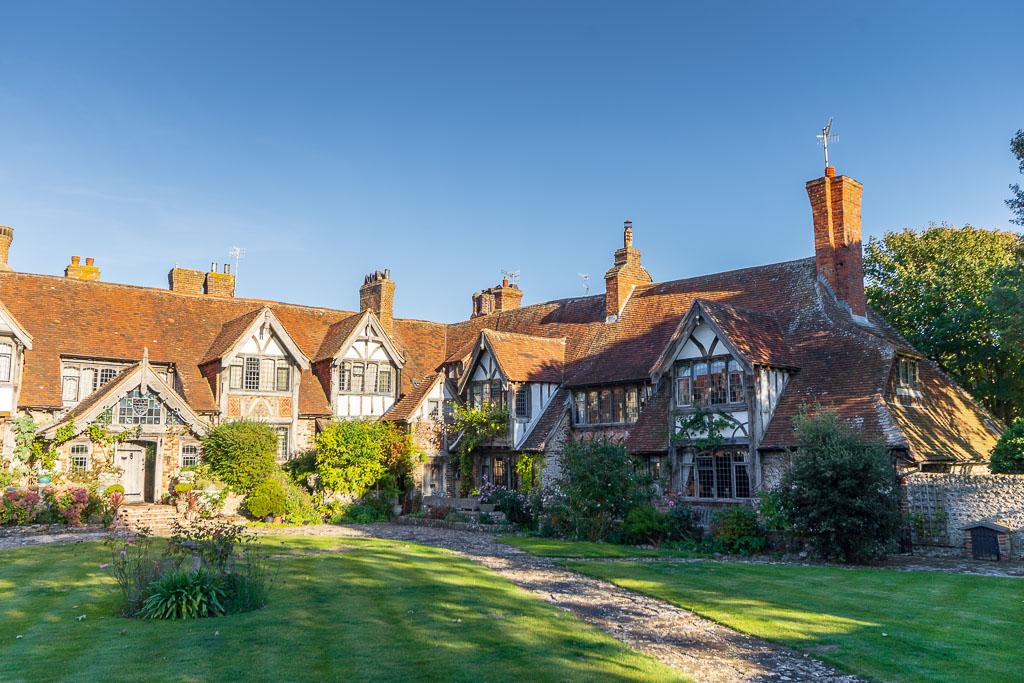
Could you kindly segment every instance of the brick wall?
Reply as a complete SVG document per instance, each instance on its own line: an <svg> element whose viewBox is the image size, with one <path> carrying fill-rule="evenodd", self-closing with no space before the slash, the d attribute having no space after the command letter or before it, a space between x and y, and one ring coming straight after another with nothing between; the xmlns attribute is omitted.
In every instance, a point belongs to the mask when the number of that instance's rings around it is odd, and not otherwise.
<svg viewBox="0 0 1024 683"><path fill-rule="evenodd" d="M964 527L979 521L997 522L1010 528L1010 554L1013 558L1024 559L1024 475L922 474L912 474L904 478L907 512L910 517L915 544L948 548L951 552L962 553L966 541Z"/></svg>

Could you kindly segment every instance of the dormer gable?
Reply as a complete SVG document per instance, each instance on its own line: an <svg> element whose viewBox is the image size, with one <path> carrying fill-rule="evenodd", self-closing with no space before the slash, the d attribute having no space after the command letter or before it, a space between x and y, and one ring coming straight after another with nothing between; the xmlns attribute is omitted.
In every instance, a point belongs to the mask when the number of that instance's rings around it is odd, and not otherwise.
<svg viewBox="0 0 1024 683"><path fill-rule="evenodd" d="M9 335L16 339L25 349L32 350L32 337L19 322L6 306L0 301L0 335Z"/></svg>
<svg viewBox="0 0 1024 683"><path fill-rule="evenodd" d="M219 361L222 366L229 366L236 356L248 354L266 356L286 357L301 369L309 369L310 362L281 322L269 307L264 306L225 323L220 333L211 345L201 365Z"/></svg>

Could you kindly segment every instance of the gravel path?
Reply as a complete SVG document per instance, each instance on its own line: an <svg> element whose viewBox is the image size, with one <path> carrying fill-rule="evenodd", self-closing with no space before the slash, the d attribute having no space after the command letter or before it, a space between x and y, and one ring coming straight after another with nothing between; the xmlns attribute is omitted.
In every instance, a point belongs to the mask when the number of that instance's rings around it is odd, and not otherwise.
<svg viewBox="0 0 1024 683"><path fill-rule="evenodd" d="M4 549L57 543L66 544L100 540L108 535L108 531L70 531L59 533L22 534L4 536L0 537L0 549Z"/></svg>
<svg viewBox="0 0 1024 683"><path fill-rule="evenodd" d="M731 682L736 681L859 681L857 677L843 674L811 657L737 632L683 609L559 567L550 559L536 557L497 541L490 534L434 528L383 524L371 525L299 527L292 530L269 529L266 533L290 532L296 535L324 535L363 536L406 541L449 549L478 562L519 586L537 595L548 602L571 612L610 635L699 681Z"/></svg>

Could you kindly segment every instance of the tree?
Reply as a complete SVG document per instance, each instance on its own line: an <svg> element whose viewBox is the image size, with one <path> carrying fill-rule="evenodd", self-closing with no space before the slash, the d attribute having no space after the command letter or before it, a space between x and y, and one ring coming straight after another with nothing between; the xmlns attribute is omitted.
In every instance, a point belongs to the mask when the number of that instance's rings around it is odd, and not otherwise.
<svg viewBox="0 0 1024 683"><path fill-rule="evenodd" d="M1024 225L1024 190L1016 183L1009 186L1013 196L1006 200L1006 204L1011 210L1015 217L1010 221L1019 225ZM1024 129L1016 131L1017 132L1010 142L1011 150L1018 161L1020 173L1024 174Z"/></svg>
<svg viewBox="0 0 1024 683"><path fill-rule="evenodd" d="M330 492L347 493L361 496L372 488L382 488L397 492L403 481L412 472L414 451L410 437L400 432L394 424L388 422L361 420L332 421L316 438L315 465L319 488Z"/></svg>
<svg viewBox="0 0 1024 683"><path fill-rule="evenodd" d="M900 527L900 518L894 468L884 442L866 441L850 426L833 413L823 412L813 415L804 410L794 421L799 438L799 446L777 492L780 508L793 533L804 539L818 556L848 562L864 562L882 558L894 542Z"/></svg>
<svg viewBox="0 0 1024 683"><path fill-rule="evenodd" d="M941 225L918 231L909 229L898 232L888 232L880 239L872 237L866 247L865 262L868 300L872 307L916 348L937 362L994 414L1006 421L1024 412L1024 376L1020 372L1024 358L1024 343L1017 347L1004 343L999 325L993 290L1020 261L1021 237L1013 232Z"/></svg>
<svg viewBox="0 0 1024 683"><path fill-rule="evenodd" d="M990 455L989 468L992 473L1001 474L1024 474L1024 419L1018 419L1003 433Z"/></svg>
<svg viewBox="0 0 1024 683"><path fill-rule="evenodd" d="M277 470L276 460L277 436L273 429L265 423L245 420L221 423L209 431L203 440L203 460L209 465L212 472L232 490L239 493L247 493Z"/></svg>

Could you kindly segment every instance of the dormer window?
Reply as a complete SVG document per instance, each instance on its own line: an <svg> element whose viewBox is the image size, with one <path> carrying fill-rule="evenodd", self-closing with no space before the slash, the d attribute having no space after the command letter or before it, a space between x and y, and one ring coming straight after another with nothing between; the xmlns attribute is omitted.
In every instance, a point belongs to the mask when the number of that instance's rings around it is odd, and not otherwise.
<svg viewBox="0 0 1024 683"><path fill-rule="evenodd" d="M66 403L75 403L96 391L114 379L124 369L125 365L99 362L81 361L62 361L62 400ZM157 370L163 379L168 379L166 370Z"/></svg>
<svg viewBox="0 0 1024 683"><path fill-rule="evenodd" d="M692 361L681 363L676 366L675 387L675 394L676 405L680 407L724 405L742 403L744 400L742 368L736 360L724 358Z"/></svg>
<svg viewBox="0 0 1024 683"><path fill-rule="evenodd" d="M900 358L898 361L898 386L908 389L915 390L919 390L919 377L918 364L917 360L908 358Z"/></svg>
<svg viewBox="0 0 1024 683"><path fill-rule="evenodd" d="M522 420L529 420L531 417L531 399L529 386L522 386L517 389L515 393L515 410L516 418Z"/></svg>
<svg viewBox="0 0 1024 683"><path fill-rule="evenodd" d="M485 381L474 381L470 383L469 397L471 406L476 409L480 409L486 406L495 406L500 408L505 406L505 397L502 388L502 384L500 380L487 380Z"/></svg>
<svg viewBox="0 0 1024 683"><path fill-rule="evenodd" d="M340 393L392 395L394 371L393 366L386 362L377 362L345 361L338 367L338 389Z"/></svg>

